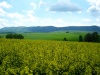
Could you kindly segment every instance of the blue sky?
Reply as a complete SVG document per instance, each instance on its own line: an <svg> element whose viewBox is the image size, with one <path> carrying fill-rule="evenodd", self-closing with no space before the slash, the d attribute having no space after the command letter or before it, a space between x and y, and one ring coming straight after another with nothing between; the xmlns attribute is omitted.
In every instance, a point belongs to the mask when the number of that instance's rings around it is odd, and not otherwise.
<svg viewBox="0 0 100 75"><path fill-rule="evenodd" d="M23 26L54 26L58 27L69 26L88 26L95 25L100 26L100 0L0 0L0 28L6 27L10 27L14 26L12 27Z"/></svg>

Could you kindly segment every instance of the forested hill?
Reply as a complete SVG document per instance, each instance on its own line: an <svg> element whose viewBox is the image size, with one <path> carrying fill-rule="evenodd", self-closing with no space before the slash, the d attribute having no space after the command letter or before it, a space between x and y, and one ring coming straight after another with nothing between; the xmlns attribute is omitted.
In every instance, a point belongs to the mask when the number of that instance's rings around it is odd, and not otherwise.
<svg viewBox="0 0 100 75"><path fill-rule="evenodd" d="M0 31L1 33L6 32L47 32L60 31L71 31L69 30L78 31L95 31L100 32L100 27L96 26L74 26L64 27L60 27L48 26L44 26L40 27L42 26L39 26L35 27L7 27L0 29Z"/></svg>

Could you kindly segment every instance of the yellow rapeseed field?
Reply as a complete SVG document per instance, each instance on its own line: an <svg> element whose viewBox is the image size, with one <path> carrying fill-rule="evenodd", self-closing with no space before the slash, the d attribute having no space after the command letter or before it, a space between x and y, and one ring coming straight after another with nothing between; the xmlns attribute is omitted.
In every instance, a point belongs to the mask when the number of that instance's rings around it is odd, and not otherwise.
<svg viewBox="0 0 100 75"><path fill-rule="evenodd" d="M25 40L7 39L0 39L0 75L100 75L100 43L93 43L77 42L59 41L55 41L37 40L33 40L35 41L29 40Z"/></svg>

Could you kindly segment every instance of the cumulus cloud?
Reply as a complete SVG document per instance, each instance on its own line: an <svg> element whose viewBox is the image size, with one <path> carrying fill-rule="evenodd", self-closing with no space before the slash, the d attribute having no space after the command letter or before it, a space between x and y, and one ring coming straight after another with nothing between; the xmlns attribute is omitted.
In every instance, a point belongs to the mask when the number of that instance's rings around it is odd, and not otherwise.
<svg viewBox="0 0 100 75"><path fill-rule="evenodd" d="M5 1L4 1L0 3L0 7L7 8L7 9L13 7Z"/></svg>
<svg viewBox="0 0 100 75"><path fill-rule="evenodd" d="M7 16L10 18L23 18L24 16L18 13L7 13Z"/></svg>
<svg viewBox="0 0 100 75"><path fill-rule="evenodd" d="M100 18L97 18L96 20L99 24L100 22Z"/></svg>
<svg viewBox="0 0 100 75"><path fill-rule="evenodd" d="M7 22L9 21L1 18L0 17L0 22Z"/></svg>
<svg viewBox="0 0 100 75"><path fill-rule="evenodd" d="M6 16L7 12L3 10L5 9L3 8L8 8L6 9L13 7L5 1L4 1L0 3L0 16Z"/></svg>
<svg viewBox="0 0 100 75"><path fill-rule="evenodd" d="M35 8L36 10L37 6L34 2L31 2L31 6L32 6L34 10Z"/></svg>
<svg viewBox="0 0 100 75"><path fill-rule="evenodd" d="M86 22L90 22L92 20L88 18L84 18L82 21Z"/></svg>
<svg viewBox="0 0 100 75"><path fill-rule="evenodd" d="M90 6L87 11L91 13L92 13L93 16L98 16L99 15L100 17L100 0L86 0L89 2Z"/></svg>
<svg viewBox="0 0 100 75"><path fill-rule="evenodd" d="M1 8L0 9L0 16L5 16L6 12Z"/></svg>
<svg viewBox="0 0 100 75"><path fill-rule="evenodd" d="M97 25L100 25L100 18L99 16L96 20Z"/></svg>
<svg viewBox="0 0 100 75"><path fill-rule="evenodd" d="M50 7L46 9L47 11L60 12L72 12L70 13L75 12L81 13L81 10L78 6L78 5L67 0L60 0L56 3L52 5L48 2L44 2L43 0L40 0L39 4L37 6L36 3L32 2L31 5L33 8L33 9L28 9L30 10L26 9L28 10L23 10L24 14L23 13L15 12L8 12L3 9L6 8L7 8L5 3L5 5L2 4L4 3L0 4L0 18L2 15L2 18L0 20L0 28L2 27L17 26L51 26L49 25L61 27L66 26L74 26L72 25L80 26L85 25L83 21L90 21L89 20L88 18L84 19L83 20L82 22L71 21L70 23L69 21L62 19L64 18L60 18L54 17L56 18L51 18L51 16L47 17L41 17L43 18L38 17L33 13L36 11L32 10L35 9L39 7L41 8L41 6L43 7L44 5L44 8L48 7ZM100 18L96 19L98 23L100 23L100 19L98 19ZM10 8L13 6L8 6L8 8ZM8 2L7 4L9 5ZM9 20L6 20L7 19Z"/></svg>
<svg viewBox="0 0 100 75"><path fill-rule="evenodd" d="M5 19L0 18L0 28L7 26L8 26L8 23L9 21Z"/></svg>
<svg viewBox="0 0 100 75"><path fill-rule="evenodd" d="M78 7L78 5L74 3L73 3L68 0L59 0L58 2L50 6L49 10L51 11L62 12L77 12L82 10Z"/></svg>
<svg viewBox="0 0 100 75"><path fill-rule="evenodd" d="M38 5L39 9L41 6L48 4L47 3L41 0L40 0Z"/></svg>

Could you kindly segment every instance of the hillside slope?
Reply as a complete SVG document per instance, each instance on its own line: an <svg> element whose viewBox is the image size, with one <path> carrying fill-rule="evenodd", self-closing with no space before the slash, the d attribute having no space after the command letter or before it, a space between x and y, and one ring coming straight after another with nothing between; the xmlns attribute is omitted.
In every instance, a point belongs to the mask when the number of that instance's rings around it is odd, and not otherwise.
<svg viewBox="0 0 100 75"><path fill-rule="evenodd" d="M69 30L73 31L71 30L76 31L95 31L100 32L100 27L96 26L74 26L64 27L60 27L48 26L44 26L40 27L42 26L39 26L35 27L7 27L0 29L0 31L1 33L6 32L47 32L60 31L71 31Z"/></svg>

